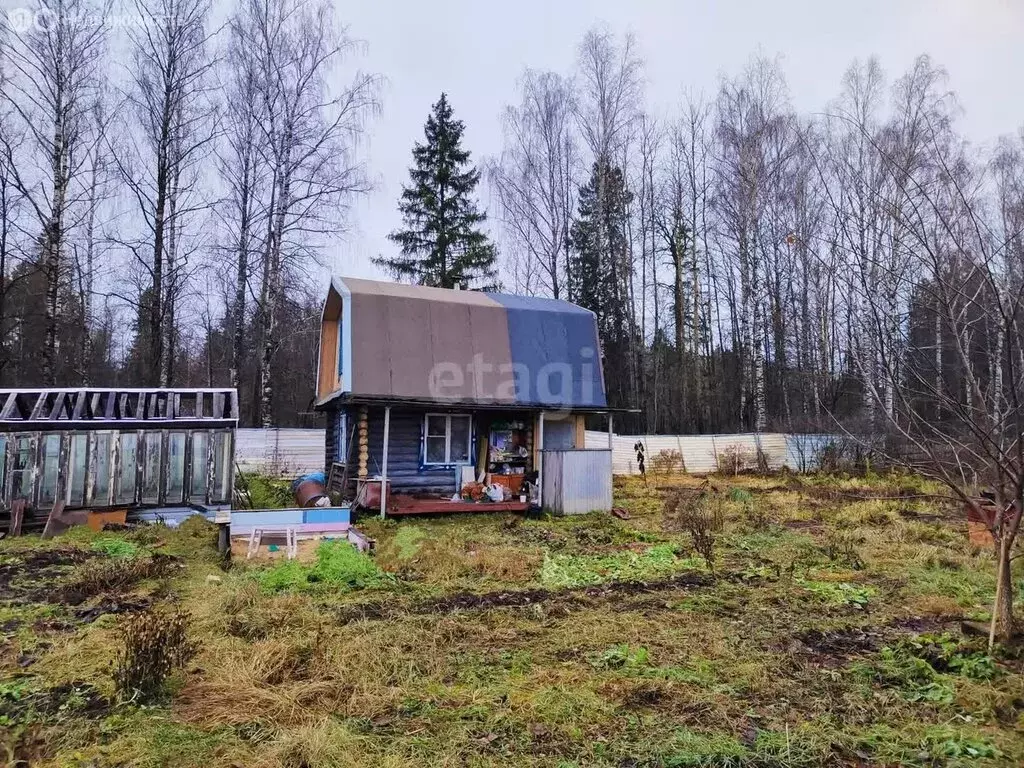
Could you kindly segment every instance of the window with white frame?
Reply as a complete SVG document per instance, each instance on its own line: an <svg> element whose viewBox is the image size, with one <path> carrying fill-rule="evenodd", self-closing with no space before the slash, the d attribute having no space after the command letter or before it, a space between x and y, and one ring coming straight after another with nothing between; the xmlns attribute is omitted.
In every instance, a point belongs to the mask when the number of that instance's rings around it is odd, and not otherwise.
<svg viewBox="0 0 1024 768"><path fill-rule="evenodd" d="M430 465L461 464L469 463L471 454L471 416L463 414L426 414L424 424L424 463Z"/></svg>

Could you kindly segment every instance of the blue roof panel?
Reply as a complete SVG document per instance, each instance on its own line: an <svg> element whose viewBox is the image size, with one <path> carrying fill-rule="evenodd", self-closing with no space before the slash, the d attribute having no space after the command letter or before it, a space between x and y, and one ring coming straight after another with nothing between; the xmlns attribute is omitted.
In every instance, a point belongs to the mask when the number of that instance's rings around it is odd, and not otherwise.
<svg viewBox="0 0 1024 768"><path fill-rule="evenodd" d="M490 297L505 307L507 311L511 357L516 377L516 401L523 403L540 404L553 407L607 407L603 382L595 317L591 312L571 303L547 298L514 296L509 294L489 293Z"/></svg>

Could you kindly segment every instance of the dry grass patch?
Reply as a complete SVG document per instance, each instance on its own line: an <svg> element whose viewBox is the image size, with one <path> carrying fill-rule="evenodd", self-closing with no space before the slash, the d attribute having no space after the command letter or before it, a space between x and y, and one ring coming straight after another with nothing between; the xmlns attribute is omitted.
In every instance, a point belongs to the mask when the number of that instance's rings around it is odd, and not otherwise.
<svg viewBox="0 0 1024 768"><path fill-rule="evenodd" d="M365 523L378 542L375 583L362 591L284 579L261 590L258 564L220 572L205 525L187 533L157 531L185 560L157 581L161 602L190 612L201 650L183 672L170 707L119 708L99 722L66 713L33 725L61 768L243 765L258 768L306 768L510 765L613 768L700 765L787 768L850 764L998 767L1024 764L1020 660L998 660L1000 674L988 680L938 672L936 689L913 689L913 662L894 663L882 650L925 632L956 632L955 615L984 618L993 585L991 554L972 549L944 504L914 497L922 488L908 477L712 478L721 495L722 529L715 531L717 581L694 556L691 534L665 525L664 496L674 488L697 489L705 479L671 474L645 486L640 478L615 478L615 503L631 512L628 522L597 514L567 520L485 515ZM118 639L114 616L80 627L64 606L48 604L44 613L24 606L0 616L18 620L6 647L36 654L27 672L43 687L81 681L102 696L112 695L109 661ZM558 564L560 586L545 586L545 561ZM159 549L158 540L132 535L134 545ZM131 549L106 540L104 554ZM54 567L55 587L68 576Z"/></svg>

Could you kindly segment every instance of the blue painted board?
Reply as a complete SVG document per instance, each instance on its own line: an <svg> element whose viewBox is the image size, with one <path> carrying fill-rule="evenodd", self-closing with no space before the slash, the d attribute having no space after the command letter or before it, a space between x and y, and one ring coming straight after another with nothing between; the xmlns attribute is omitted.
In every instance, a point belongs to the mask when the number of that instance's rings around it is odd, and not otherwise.
<svg viewBox="0 0 1024 768"><path fill-rule="evenodd" d="M331 508L309 508L304 511L303 522L308 524L315 523L346 523L350 522L350 510L346 507L335 507Z"/></svg>

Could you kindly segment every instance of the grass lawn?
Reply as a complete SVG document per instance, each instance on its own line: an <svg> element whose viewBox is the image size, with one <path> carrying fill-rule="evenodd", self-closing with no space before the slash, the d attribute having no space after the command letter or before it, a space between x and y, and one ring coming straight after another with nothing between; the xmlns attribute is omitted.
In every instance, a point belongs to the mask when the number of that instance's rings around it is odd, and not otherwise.
<svg viewBox="0 0 1024 768"><path fill-rule="evenodd" d="M496 515L359 523L379 544L372 560L341 544L322 546L315 563L219 567L213 527L195 519L175 530L154 526L113 534L75 530L51 543L32 537L0 541L0 765L221 767L618 766L1016 766L1024 764L1024 651L1001 649L989 657L984 641L960 635L961 619L986 619L994 590L993 556L970 545L958 510L926 497L933 489L914 477L721 477L698 505L715 522L713 561L699 555L679 515L664 512L663 498L674 486L698 487L700 477L617 478L616 503L632 515L626 522L607 515L538 520ZM147 703L117 694L115 666L133 619L148 611L187 611L187 635L194 651L172 672L161 695ZM1024 621L1024 558L1017 561L1018 616Z"/></svg>

